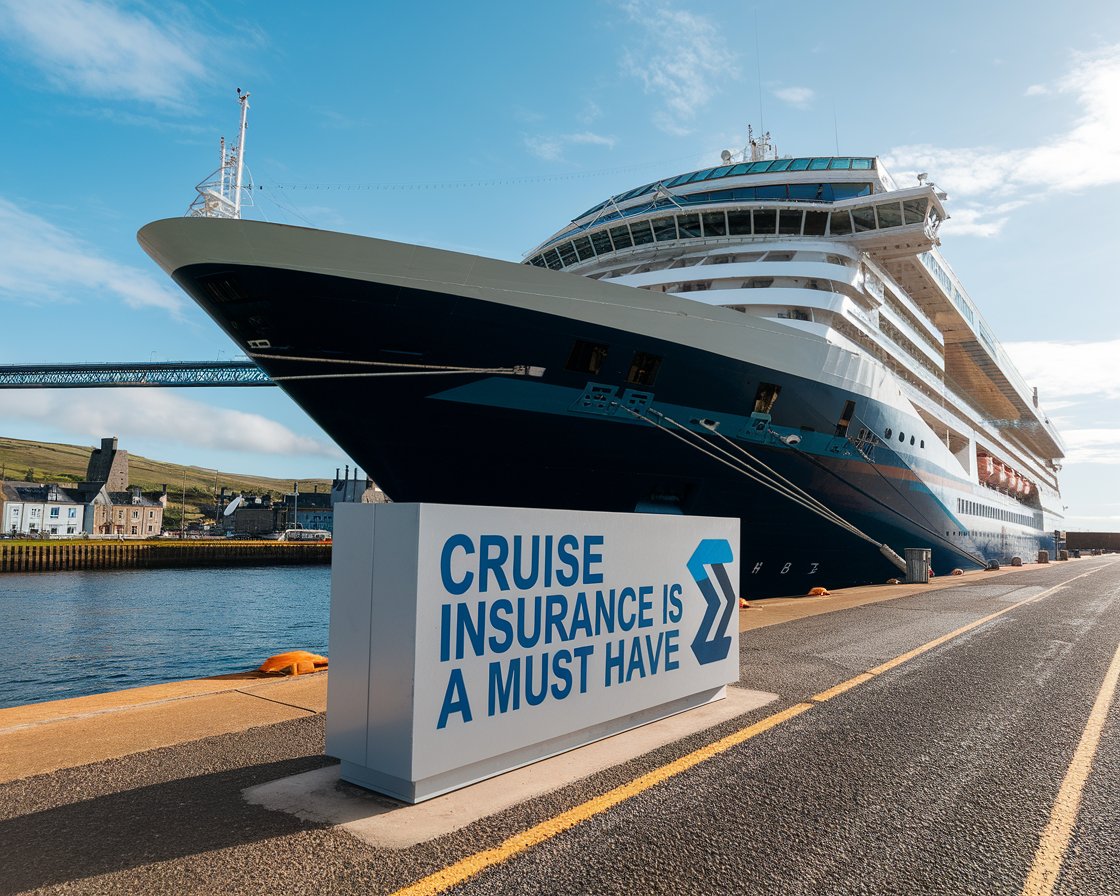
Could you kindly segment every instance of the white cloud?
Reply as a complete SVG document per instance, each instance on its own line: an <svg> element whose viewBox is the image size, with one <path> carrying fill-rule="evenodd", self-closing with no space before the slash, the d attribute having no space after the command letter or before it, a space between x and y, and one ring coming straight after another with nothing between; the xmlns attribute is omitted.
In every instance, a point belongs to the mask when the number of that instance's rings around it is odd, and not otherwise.
<svg viewBox="0 0 1120 896"><path fill-rule="evenodd" d="M773 93L777 98L797 108L807 108L815 95L813 90L809 88L793 86L773 90Z"/></svg>
<svg viewBox="0 0 1120 896"><path fill-rule="evenodd" d="M281 424L257 414L216 407L179 396L170 390L132 388L124 392L118 389L76 390L16 390L0 392L0 417L8 421L22 421L63 427L72 439L97 441L107 433L118 434L124 443L144 441L239 452L284 455L294 454L336 457L339 451L331 445L295 433Z"/></svg>
<svg viewBox="0 0 1120 896"><path fill-rule="evenodd" d="M0 300L28 302L71 302L93 297L90 293L107 293L116 297L132 308L155 307L164 309L179 317L183 303L177 292L140 270L99 257L82 240L0 196Z"/></svg>
<svg viewBox="0 0 1120 896"><path fill-rule="evenodd" d="M1004 347L1028 382L1038 384L1042 393L1060 396L1065 400L1089 397L1108 400L1120 399L1120 338L1106 341L1075 343L1035 341L1004 343Z"/></svg>
<svg viewBox="0 0 1120 896"><path fill-rule="evenodd" d="M1024 94L1026 96L1046 95L1050 93L1050 90L1044 85L1039 84L1029 85Z"/></svg>
<svg viewBox="0 0 1120 896"><path fill-rule="evenodd" d="M1067 447L1065 463L1091 463L1120 465L1120 429L1085 429L1063 430L1062 435Z"/></svg>
<svg viewBox="0 0 1120 896"><path fill-rule="evenodd" d="M691 125L698 111L704 107L718 90L719 82L735 77L735 56L714 24L702 16L673 8L662 0L629 0L620 5L633 24L639 26L641 46L625 48L621 61L622 72L641 81L646 93L659 98L663 106L653 116L655 125L669 134L681 136L691 133Z"/></svg>
<svg viewBox="0 0 1120 896"><path fill-rule="evenodd" d="M98 0L3 0L0 4L0 38L27 60L58 90L105 99L132 99L169 107L184 104L192 83L205 79L204 37L190 26L165 17L160 20Z"/></svg>
<svg viewBox="0 0 1120 896"><path fill-rule="evenodd" d="M528 136L524 138L524 143L529 152L541 159L547 161L555 161L563 159L565 151L569 146L578 145L596 145L605 146L613 149L616 143L615 138L585 131L576 133L549 136L543 135Z"/></svg>
<svg viewBox="0 0 1120 896"><path fill-rule="evenodd" d="M998 210L985 217L981 206L1029 191L1071 192L1120 182L1120 43L1092 53L1075 54L1071 70L1053 85L1033 85L1026 89L1028 96L1051 92L1072 96L1080 112L1073 122L1060 122L1038 145L1008 149L988 147L949 148L926 145L903 146L893 149L884 159L900 183L911 181L919 170L929 172L935 182L957 199L972 199L978 203L965 223L972 228L954 232L992 236L1002 227ZM962 210L954 208L951 213L956 218Z"/></svg>

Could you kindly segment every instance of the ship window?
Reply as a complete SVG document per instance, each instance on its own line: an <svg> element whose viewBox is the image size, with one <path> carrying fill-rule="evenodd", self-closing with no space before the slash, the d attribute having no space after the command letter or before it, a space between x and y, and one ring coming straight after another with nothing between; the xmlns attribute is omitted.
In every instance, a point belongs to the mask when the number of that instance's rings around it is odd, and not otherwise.
<svg viewBox="0 0 1120 896"><path fill-rule="evenodd" d="M655 239L658 241L669 241L677 239L677 232L676 221L674 217L670 216L668 217L656 219L652 222Z"/></svg>
<svg viewBox="0 0 1120 896"><path fill-rule="evenodd" d="M872 208L858 208L852 210L852 215L854 227L856 233L875 230L875 222L874 213Z"/></svg>
<svg viewBox="0 0 1120 896"><path fill-rule="evenodd" d="M808 211L805 212L804 233L807 236L824 236L828 218L828 212Z"/></svg>
<svg viewBox="0 0 1120 896"><path fill-rule="evenodd" d="M628 226L624 224L610 229L610 234L616 250L631 247L633 243Z"/></svg>
<svg viewBox="0 0 1120 896"><path fill-rule="evenodd" d="M710 167L709 169L695 173L689 180L689 182L693 182L705 180L710 176L715 169Z"/></svg>
<svg viewBox="0 0 1120 896"><path fill-rule="evenodd" d="M925 448L924 440L922 440L920 441L920 445L919 447L923 449Z"/></svg>
<svg viewBox="0 0 1120 896"><path fill-rule="evenodd" d="M711 171L708 179L715 179L724 177L731 170L732 166L721 166Z"/></svg>
<svg viewBox="0 0 1120 896"><path fill-rule="evenodd" d="M789 198L788 196L787 185L767 185L754 188L755 198L759 200L785 200Z"/></svg>
<svg viewBox="0 0 1120 896"><path fill-rule="evenodd" d="M746 173L748 168L750 167L749 164L742 163L735 165L731 172L730 172L729 176L737 176Z"/></svg>
<svg viewBox="0 0 1120 896"><path fill-rule="evenodd" d="M608 353L608 346L576 339L566 365L567 370L580 373L598 374Z"/></svg>
<svg viewBox="0 0 1120 896"><path fill-rule="evenodd" d="M845 436L855 411L856 406L854 400L848 400L845 404L843 411L836 427L836 436Z"/></svg>
<svg viewBox="0 0 1120 896"><path fill-rule="evenodd" d="M788 159L782 159L774 162L769 169L771 172L782 171L786 170L789 167L792 160Z"/></svg>
<svg viewBox="0 0 1120 896"><path fill-rule="evenodd" d="M642 386L653 386L662 360L660 356L638 351L634 354L627 377L629 383Z"/></svg>
<svg viewBox="0 0 1120 896"><path fill-rule="evenodd" d="M851 164L851 158L833 158L830 162L828 167L833 170L840 169L849 169Z"/></svg>
<svg viewBox="0 0 1120 896"><path fill-rule="evenodd" d="M578 261L573 245L569 242L565 242L556 247L560 255L562 263L566 266L574 264Z"/></svg>
<svg viewBox="0 0 1120 896"><path fill-rule="evenodd" d="M798 210L782 210L779 214L779 223L778 230L780 234L796 235L800 235L801 231L802 219L803 213Z"/></svg>
<svg viewBox="0 0 1120 896"><path fill-rule="evenodd" d="M876 206L878 218L879 227L884 228L901 226L902 220L901 212L899 203L893 203Z"/></svg>
<svg viewBox="0 0 1120 896"><path fill-rule="evenodd" d="M727 212L728 226L730 234L735 235L747 235L751 234L751 212L746 210L736 210Z"/></svg>
<svg viewBox="0 0 1120 896"><path fill-rule="evenodd" d="M609 235L605 230L594 233L590 238L595 252L599 255L607 254L612 251L612 247Z"/></svg>
<svg viewBox="0 0 1120 896"><path fill-rule="evenodd" d="M546 267L545 262L542 255L536 255L531 260L531 264L535 266L542 267Z"/></svg>
<svg viewBox="0 0 1120 896"><path fill-rule="evenodd" d="M208 291L215 302L220 303L238 302L247 301L249 297L236 277L231 273L223 273L210 276L200 281L207 291Z"/></svg>
<svg viewBox="0 0 1120 896"><path fill-rule="evenodd" d="M754 227L756 235L767 235L776 233L777 213L772 209L754 210Z"/></svg>
<svg viewBox="0 0 1120 896"><path fill-rule="evenodd" d="M595 257L591 245L590 239L586 236L582 236L573 241L574 247L581 261L586 261Z"/></svg>
<svg viewBox="0 0 1120 896"><path fill-rule="evenodd" d="M698 214L677 215L677 222L680 238L694 238L701 236L700 227L700 219Z"/></svg>
<svg viewBox="0 0 1120 896"><path fill-rule="evenodd" d="M852 228L849 211L836 211L831 213L830 231L831 235L847 235L852 232Z"/></svg>
<svg viewBox="0 0 1120 896"><path fill-rule="evenodd" d="M920 223L924 220L927 201L923 199L917 200L908 200L903 202L904 219L906 224L916 224Z"/></svg>
<svg viewBox="0 0 1120 896"><path fill-rule="evenodd" d="M863 159L852 159L851 169L868 170L872 168L872 160L865 158Z"/></svg>
<svg viewBox="0 0 1120 896"><path fill-rule="evenodd" d="M777 400L781 387L778 385L762 382L759 386L756 392L754 407L754 413L770 414Z"/></svg>
<svg viewBox="0 0 1120 896"><path fill-rule="evenodd" d="M827 169L830 161L828 158L815 158L810 161L809 169L814 171Z"/></svg>
<svg viewBox="0 0 1120 896"><path fill-rule="evenodd" d="M888 427L888 428L885 429L885 438L889 439L892 435L892 429Z"/></svg>
<svg viewBox="0 0 1120 896"><path fill-rule="evenodd" d="M821 198L823 184L793 184L788 187L788 195L791 200L802 201L815 201Z"/></svg>
<svg viewBox="0 0 1120 896"><path fill-rule="evenodd" d="M722 236L727 234L727 220L724 212L712 212L702 214L704 236Z"/></svg>
<svg viewBox="0 0 1120 896"><path fill-rule="evenodd" d="M556 270L561 269L563 265L558 253L555 249L550 249L544 255L547 266L551 269Z"/></svg>
<svg viewBox="0 0 1120 896"><path fill-rule="evenodd" d="M904 433L900 431L898 435L898 439L900 443L904 442L905 438L905 437Z"/></svg>
<svg viewBox="0 0 1120 896"><path fill-rule="evenodd" d="M759 173L767 171L771 163L769 160L755 162L749 166L749 173Z"/></svg>
<svg viewBox="0 0 1120 896"><path fill-rule="evenodd" d="M909 442L912 447L915 443L915 437L911 435Z"/></svg>
<svg viewBox="0 0 1120 896"><path fill-rule="evenodd" d="M671 187L679 185L683 183L689 179L690 174L683 174L675 177L668 181L663 182L663 187Z"/></svg>
<svg viewBox="0 0 1120 896"><path fill-rule="evenodd" d="M810 159L805 158L793 159L788 168L791 171L800 171L805 170L809 167Z"/></svg>
<svg viewBox="0 0 1120 896"><path fill-rule="evenodd" d="M649 220L630 224L635 247L636 246L650 243L654 241L654 237L650 227Z"/></svg>

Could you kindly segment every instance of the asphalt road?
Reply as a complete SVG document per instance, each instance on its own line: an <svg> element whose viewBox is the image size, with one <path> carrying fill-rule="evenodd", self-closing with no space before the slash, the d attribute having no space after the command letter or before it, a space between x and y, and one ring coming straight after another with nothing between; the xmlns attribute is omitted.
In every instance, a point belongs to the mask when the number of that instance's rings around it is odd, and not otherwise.
<svg viewBox="0 0 1120 896"><path fill-rule="evenodd" d="M390 893L705 745L789 707L805 706L799 714L500 863L488 866L448 893L541 893L1020 894L1120 639L1120 561L1106 557L1086 559L746 632L742 641L742 686L779 693L778 703L408 851L375 850L343 833L243 803L240 789L323 765L321 716L27 779L0 787L0 893L24 892ZM1068 846L1057 854L1057 894L1120 894L1120 694L1110 705L1082 797ZM1005 613L825 701L813 696L908 651L1003 609Z"/></svg>

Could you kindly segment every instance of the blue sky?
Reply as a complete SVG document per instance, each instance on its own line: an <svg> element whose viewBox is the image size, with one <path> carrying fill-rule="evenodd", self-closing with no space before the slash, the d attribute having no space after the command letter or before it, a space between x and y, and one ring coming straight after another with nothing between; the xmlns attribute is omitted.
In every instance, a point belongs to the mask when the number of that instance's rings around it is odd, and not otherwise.
<svg viewBox="0 0 1120 896"><path fill-rule="evenodd" d="M70 0L0 0L0 311L0 362L229 359L235 348L138 248L135 231L150 220L184 214L198 183L217 166L218 136L235 136L238 86L253 93L246 158L258 191L248 216L414 242L513 260L604 196L650 180L714 163L721 149L742 149L748 122L769 129L782 153L881 155L900 182L922 170L950 194L942 250L1064 434L1069 450L1062 482L1070 529L1120 529L1120 323L1114 274L1120 189L1120 5L1111 2L1032 3L776 3L573 0L561 6L499 2L487 4L119 3ZM227 470L285 477L327 475L349 459L277 390L0 391L0 435L88 444L113 433L134 453Z"/></svg>

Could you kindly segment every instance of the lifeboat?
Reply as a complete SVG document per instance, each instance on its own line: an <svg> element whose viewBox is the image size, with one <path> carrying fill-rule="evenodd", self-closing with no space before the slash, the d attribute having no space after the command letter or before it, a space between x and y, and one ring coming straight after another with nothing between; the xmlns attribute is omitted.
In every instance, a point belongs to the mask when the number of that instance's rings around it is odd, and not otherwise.
<svg viewBox="0 0 1120 896"><path fill-rule="evenodd" d="M1024 492L1026 481L1020 474L1015 474L1015 491L1017 495L1022 495Z"/></svg>
<svg viewBox="0 0 1120 896"><path fill-rule="evenodd" d="M1031 481L1024 480L1023 485L1023 497L1029 497L1032 491L1033 487Z"/></svg>
<svg viewBox="0 0 1120 896"><path fill-rule="evenodd" d="M1002 464L996 464L996 474L993 482L1000 488L1006 488L1009 482L1010 477L1008 468Z"/></svg>
<svg viewBox="0 0 1120 896"><path fill-rule="evenodd" d="M995 464L993 459L990 455L982 454L977 454L978 472L979 481L985 482L991 479L995 472Z"/></svg>

